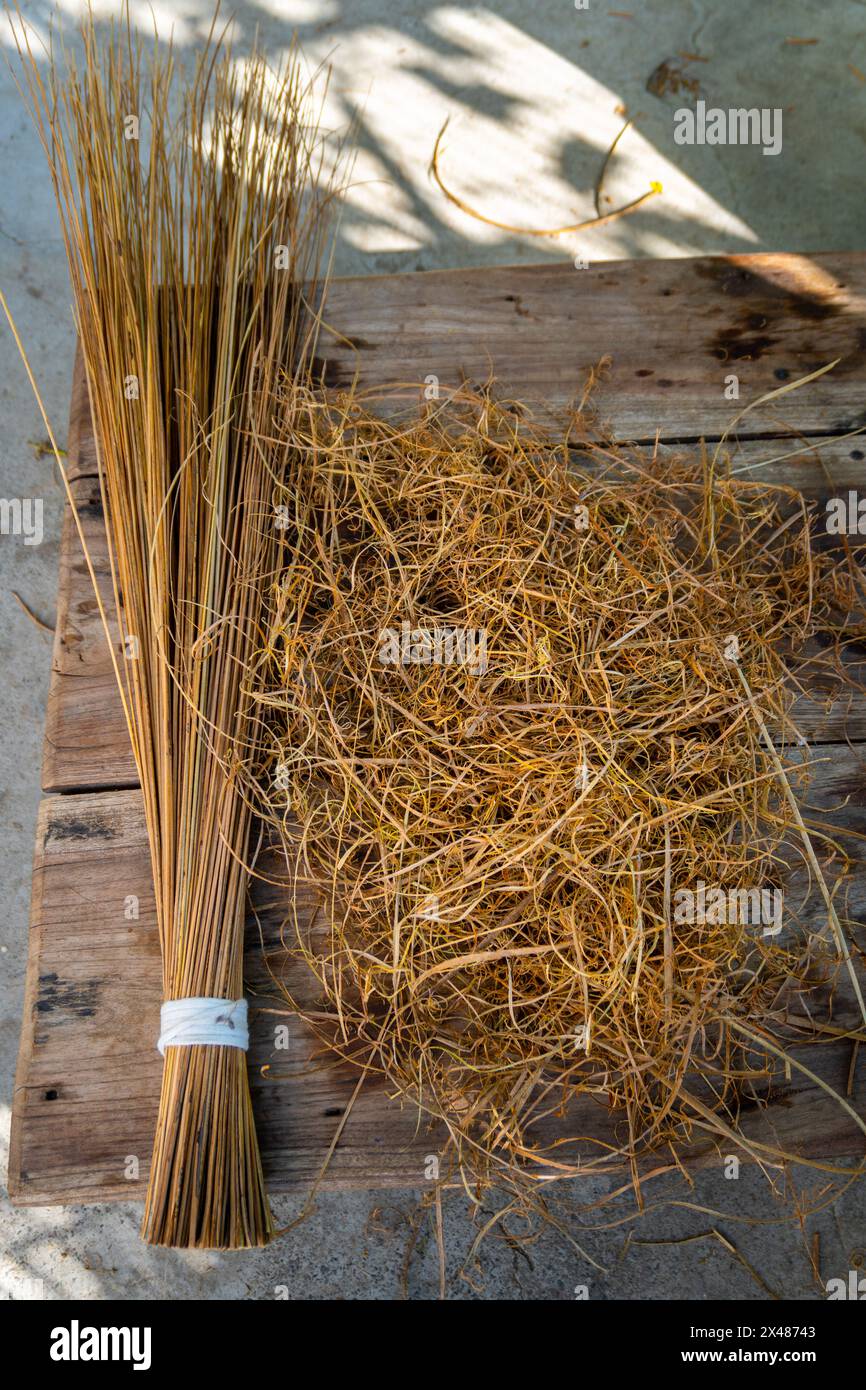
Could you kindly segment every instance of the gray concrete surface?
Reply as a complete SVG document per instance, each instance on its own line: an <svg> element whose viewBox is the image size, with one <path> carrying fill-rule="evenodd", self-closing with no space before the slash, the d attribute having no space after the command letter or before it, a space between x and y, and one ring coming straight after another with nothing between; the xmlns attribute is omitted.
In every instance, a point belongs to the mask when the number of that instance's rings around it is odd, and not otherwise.
<svg viewBox="0 0 866 1390"><path fill-rule="evenodd" d="M866 129L866 8L855 0L777 0L757 6L750 0L620 0L624 14L597 0L581 11L570 1L423 4L406 0L261 0L236 7L236 36L243 49L256 28L273 54L285 47L296 28L311 65L330 58L334 67L328 120L358 122L358 162L340 234L336 271L350 274L556 259L686 255L704 251L808 250L863 247L863 170ZM0 1293L19 1298L35 1278L48 1298L359 1298L436 1297L436 1253L423 1231L403 1282L407 1234L417 1193L323 1196L314 1215L265 1254L203 1257L145 1249L137 1238L138 1211L131 1205L12 1211L4 1194L0 1223ZM449 1295L466 1298L571 1298L585 1285L590 1298L710 1298L821 1297L797 1223L760 1174L743 1172L736 1184L714 1171L657 1193L679 1201L619 1227L587 1233L570 1206L588 1197L575 1187L554 1197L564 1223L585 1254L548 1227L532 1246L487 1241L471 1283L459 1271L474 1234L461 1198L447 1201ZM5 1151L25 966L31 861L51 641L18 608L13 589L50 624L53 620L61 493L52 462L34 447L46 434L6 327L0 330L1 496L44 499L44 538L40 546L0 534L0 767L2 923L0 927L0 1143ZM0 282L21 330L53 423L64 437L73 348L68 286L48 177L9 70L0 68ZM754 146L677 146L672 139L678 97L647 92L649 73L681 52L705 57L687 64L710 105L782 108L783 152L767 158ZM620 146L605 187L617 205L659 179L665 191L634 216L582 236L543 241L482 226L445 201L426 173L436 132L450 115L442 172L457 192L494 218L521 226L552 226L589 216L599 163L623 119L622 107L639 118ZM866 1213L859 1189L807 1223L808 1238L820 1231L821 1279L843 1276L866 1260ZM193 51L210 21L210 0L154 5L161 33L173 22L177 50ZM712 1235L683 1244L640 1244L700 1235L715 1226L737 1247L767 1288ZM29 23L46 34L52 9L39 1L22 6ZM149 5L133 0L132 17L145 31L151 23ZM68 28L79 9L78 0L65 0L59 13ZM277 1201L280 1219L298 1214L300 1201ZM96 15L107 19L119 7L96 0ZM5 24L0 42L11 57Z"/></svg>

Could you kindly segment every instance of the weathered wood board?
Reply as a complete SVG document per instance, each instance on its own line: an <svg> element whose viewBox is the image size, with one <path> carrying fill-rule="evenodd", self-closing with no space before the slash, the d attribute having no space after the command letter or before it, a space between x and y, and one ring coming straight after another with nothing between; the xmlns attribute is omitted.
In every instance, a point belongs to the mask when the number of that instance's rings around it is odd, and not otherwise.
<svg viewBox="0 0 866 1390"><path fill-rule="evenodd" d="M137 779L110 656L71 509L67 508L61 545L59 594L52 677L47 703L42 782L45 791L68 791L135 786ZM772 467L754 468L755 475L767 482L783 482L812 499L822 499L864 483L866 463L850 456L857 451L857 439L840 442L832 437L813 440L811 447ZM812 696L797 699L793 714L804 736L817 743L866 738L866 648L862 650L859 676L864 690L842 689L830 670L815 685ZM72 483L79 515L107 611L111 611L111 587L104 525L97 478L80 476ZM783 441L745 441L738 455L738 468L760 463L791 447ZM78 431L85 440L92 438L86 424Z"/></svg>
<svg viewBox="0 0 866 1390"><path fill-rule="evenodd" d="M416 273L336 281L329 292L327 319L336 331L320 348L329 383L346 385L358 371L360 385L380 394L384 382L422 382L432 374L445 386L465 378L478 383L493 374L507 396L558 410L572 399L587 370L607 354L613 361L596 397L597 410L622 440L689 439L720 436L735 412L723 391L726 375L737 373L743 402L840 358L838 367L807 390L790 394L775 414L754 412L739 431L744 438L781 433L780 424L802 434L836 434L866 422L862 387L866 348L866 256L854 252L805 255L766 255L610 262L576 271L571 264ZM384 404L395 407L399 393L387 391Z"/></svg>
<svg viewBox="0 0 866 1390"><path fill-rule="evenodd" d="M163 1063L154 1046L161 999L161 971L144 818L138 790L46 798L40 808L34 875L31 964L11 1160L13 1198L19 1202L46 1203L141 1195L148 1168ZM258 1130L269 1187L276 1192L314 1181L358 1078L348 1066L315 1056L305 1028L281 1005L268 966L308 1005L314 997L308 972L288 962L279 938L283 909L260 913L265 955L257 927L250 927L246 976L251 997L251 1069ZM374 1080L361 1090L325 1178L328 1185L369 1187L422 1185L425 1156L437 1151L438 1139L409 1108L401 1110ZM742 1117L745 1136L768 1143L772 1135L793 1151L826 1156L858 1151L858 1131L826 1093L795 1073L774 1106ZM573 1107L564 1122L549 1121L538 1129L538 1141L585 1136L580 1148L587 1161L599 1152L595 1143L615 1144L620 1127L610 1113L593 1103ZM845 1094L852 1044L842 1041L838 1046L798 1050L798 1057ZM842 758L817 768L811 800L836 805L861 784ZM834 1021L841 1029L857 1020L850 995L840 986ZM866 920L866 875L848 897L847 913ZM866 833L866 798L861 795L845 819L849 828ZM852 1104L866 1107L866 1067L858 1068ZM288 1047L274 1050L274 1024L288 1027ZM695 1146L694 1163L716 1160L714 1148ZM137 899L138 919L127 918L129 898ZM130 1157L139 1159L138 1178L128 1177ZM310 898L301 899L299 913L314 910Z"/></svg>
<svg viewBox="0 0 866 1390"><path fill-rule="evenodd" d="M834 372L780 402L773 415L751 415L737 465L758 465L753 476L787 483L818 499L866 483L866 442L837 437L866 421L862 389L866 344L866 256L836 254L613 263L578 272L567 266L447 272L335 281L327 314L334 333L320 345L324 375L333 385L357 378L373 394L392 381L415 382L410 391L386 393L381 409L403 409L429 374L446 386L495 374L503 392L555 411L568 403L589 367L608 352L614 361L598 395L599 413L622 439L663 442L719 437L737 407L723 396L724 377L739 374L742 402L841 356ZM68 1202L140 1195L146 1178L162 1065L154 1046L160 999L160 969L145 832L132 756L86 566L69 511L62 540L57 627L47 714L43 785L51 793L40 809L34 870L30 955L13 1119L9 1185L17 1203ZM251 1071L264 1164L273 1191L294 1189L315 1179L355 1084L352 1071L320 1057L311 1062L311 1039L291 1017L273 1015L275 991L265 965L286 969L278 934L282 908L262 913L268 957L252 934L246 969L253 996ZM373 1083L361 1090L325 1178L329 1185L421 1185L425 1157L438 1141ZM817 769L813 798L831 805L845 800L844 824L864 833L866 782L861 759L843 741L866 739L866 696L840 693L828 672L826 698L798 704L798 723L827 760ZM744 1117L745 1134L767 1137L767 1124L791 1151L830 1155L860 1152L862 1136L825 1092L796 1074L769 1111ZM69 465L91 554L110 598L95 452L83 374L76 363L68 441ZM852 1057L849 1043L803 1052L802 1061L844 1093ZM593 1105L569 1115L567 1134L613 1142L616 1128L610 1116ZM857 876L846 905L852 919L866 921L866 873ZM862 1113L866 1100L863 1066L854 1071L852 1103ZM289 1025L289 1049L274 1052L274 1022ZM289 967L288 985L302 998L310 983ZM128 899L138 900L138 918L127 916ZM851 1008L841 994L837 1023ZM130 1177L129 1157L139 1160L138 1177ZM793 451L793 456L767 466L764 461ZM695 1163L713 1157L696 1148Z"/></svg>

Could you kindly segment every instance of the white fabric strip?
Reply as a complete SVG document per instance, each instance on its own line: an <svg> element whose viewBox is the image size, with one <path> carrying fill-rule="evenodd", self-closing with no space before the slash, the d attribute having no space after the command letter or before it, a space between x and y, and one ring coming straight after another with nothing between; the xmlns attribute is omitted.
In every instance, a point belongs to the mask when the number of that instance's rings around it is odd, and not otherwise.
<svg viewBox="0 0 866 1390"><path fill-rule="evenodd" d="M230 1000L206 997L165 1001L161 1008L161 1032L157 1046L164 1057L166 1047L201 1045L229 1046L247 1050L249 1043L247 1019L247 1004L245 1000Z"/></svg>

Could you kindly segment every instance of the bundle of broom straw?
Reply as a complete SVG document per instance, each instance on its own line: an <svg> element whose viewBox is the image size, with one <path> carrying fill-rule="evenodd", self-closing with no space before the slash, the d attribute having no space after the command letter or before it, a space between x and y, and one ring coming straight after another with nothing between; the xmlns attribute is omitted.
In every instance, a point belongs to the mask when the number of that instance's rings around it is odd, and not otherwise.
<svg viewBox="0 0 866 1390"><path fill-rule="evenodd" d="M258 51L242 66L213 27L190 77L179 82L172 45L143 50L127 22L100 43L92 15L82 25L83 62L50 53L46 76L25 26L16 31L27 99L48 159L65 241L96 438L120 643L113 658L142 788L153 869L166 1001L231 1000L215 1024L243 1036L242 954L252 790L248 774L260 733L246 685L250 657L259 643L262 592L274 569L278 524L272 503L281 457L265 447L275 373L309 362L317 316L308 299L326 265L329 184L325 143L318 130L317 77L306 78L296 51L274 72ZM164 1025L165 1066L143 1227L144 1239L160 1245L221 1248L263 1245L274 1233L264 1185L242 1045L173 1043Z"/></svg>

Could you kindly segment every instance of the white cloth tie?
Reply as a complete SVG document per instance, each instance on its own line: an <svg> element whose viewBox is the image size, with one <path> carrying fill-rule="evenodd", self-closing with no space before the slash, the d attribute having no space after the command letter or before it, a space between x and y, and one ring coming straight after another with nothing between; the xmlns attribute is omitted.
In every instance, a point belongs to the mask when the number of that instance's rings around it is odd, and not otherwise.
<svg viewBox="0 0 866 1390"><path fill-rule="evenodd" d="M195 997L163 1002L161 1009L161 1032L157 1046L164 1057L166 1047L202 1045L229 1046L247 1050L249 1043L247 1016L247 1004L245 1000L230 1000L207 997Z"/></svg>

